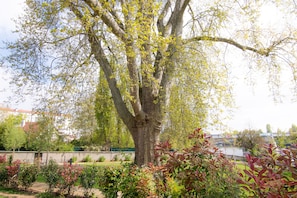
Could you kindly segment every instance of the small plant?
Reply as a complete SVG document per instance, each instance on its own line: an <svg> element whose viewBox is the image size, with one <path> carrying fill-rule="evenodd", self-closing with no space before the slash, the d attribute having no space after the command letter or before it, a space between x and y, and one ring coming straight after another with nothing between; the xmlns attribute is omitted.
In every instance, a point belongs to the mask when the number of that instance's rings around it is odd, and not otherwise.
<svg viewBox="0 0 297 198"><path fill-rule="evenodd" d="M73 156L72 159L73 164L74 163L77 162L77 156Z"/></svg>
<svg viewBox="0 0 297 198"><path fill-rule="evenodd" d="M120 156L116 155L113 157L113 161L119 161L119 157Z"/></svg>
<svg viewBox="0 0 297 198"><path fill-rule="evenodd" d="M18 175L18 179L21 186L23 186L26 191L35 181L36 181L38 173L38 167L34 165L29 165L31 166L23 166L20 170L20 171Z"/></svg>
<svg viewBox="0 0 297 198"><path fill-rule="evenodd" d="M100 156L98 160L98 162L103 162L107 159L103 156Z"/></svg>
<svg viewBox="0 0 297 198"><path fill-rule="evenodd" d="M58 165L54 160L50 159L48 165L44 166L42 169L42 174L45 179L45 181L48 185L48 192L50 193L52 192L54 187L56 187L60 178L59 173L58 175L59 170L59 166Z"/></svg>
<svg viewBox="0 0 297 198"><path fill-rule="evenodd" d="M123 154L124 156L124 161L131 161L132 159L132 155L130 154Z"/></svg>
<svg viewBox="0 0 297 198"><path fill-rule="evenodd" d="M84 189L84 196L87 197L92 197L93 193L92 192L92 188L94 187L98 180L97 173L98 175L98 168L95 166L86 166L83 170L80 176L80 183L81 185Z"/></svg>
<svg viewBox="0 0 297 198"><path fill-rule="evenodd" d="M84 162L92 162L92 157L91 159L90 155L88 155L81 161Z"/></svg>

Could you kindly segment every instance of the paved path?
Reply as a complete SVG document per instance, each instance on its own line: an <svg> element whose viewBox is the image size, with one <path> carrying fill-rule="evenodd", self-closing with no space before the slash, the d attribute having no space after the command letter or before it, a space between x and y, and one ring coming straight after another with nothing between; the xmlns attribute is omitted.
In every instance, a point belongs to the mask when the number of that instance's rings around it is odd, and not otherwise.
<svg viewBox="0 0 297 198"><path fill-rule="evenodd" d="M40 193L44 192L48 189L48 185L46 183L36 182L35 182L32 187L29 188L29 191L36 193ZM36 196L32 195L25 195L13 194L9 194L2 192L0 192L0 196L4 196L10 198L33 198ZM83 197L84 192L83 189L76 186L75 188L74 186L74 195L77 196ZM96 198L104 198L104 197L101 192L97 189L93 189L92 191L94 194ZM56 188L55 190L57 190Z"/></svg>

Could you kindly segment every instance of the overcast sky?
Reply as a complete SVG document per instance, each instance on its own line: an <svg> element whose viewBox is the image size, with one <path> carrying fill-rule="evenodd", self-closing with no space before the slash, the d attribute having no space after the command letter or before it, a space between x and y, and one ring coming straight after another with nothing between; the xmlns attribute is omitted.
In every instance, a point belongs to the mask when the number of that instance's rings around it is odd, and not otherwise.
<svg viewBox="0 0 297 198"><path fill-rule="evenodd" d="M283 96L283 103L274 103L271 94L268 90L268 87L265 83L264 76L259 75L255 87L247 86L245 81L240 77L234 80L235 84L234 91L236 102L238 108L234 110L234 118L229 123L230 129L241 130L249 128L252 129L262 129L264 132L266 128L266 124L270 124L273 130L277 130L279 128L286 131L293 123L297 125L297 103L292 103L292 95L284 84L282 91ZM22 12L22 0L13 0L9 1L5 0L0 0L1 5L6 5L0 7L0 40L10 40L14 38L10 31L15 27L11 19ZM8 80L9 80L9 76L4 70L0 68L0 103L5 103L5 102L10 94ZM10 108L20 108L30 110L33 106L30 101L30 100L20 104L10 104ZM275 20L270 16L265 18L267 23L271 23L270 20ZM236 71L239 75L244 76L244 71ZM5 53L5 51L1 50L1 54ZM3 47L2 41L0 46Z"/></svg>

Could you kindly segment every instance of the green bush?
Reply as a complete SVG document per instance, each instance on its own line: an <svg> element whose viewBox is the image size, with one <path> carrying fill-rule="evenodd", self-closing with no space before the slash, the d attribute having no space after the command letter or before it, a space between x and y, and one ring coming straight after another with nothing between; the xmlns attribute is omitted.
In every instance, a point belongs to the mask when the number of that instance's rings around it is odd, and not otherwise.
<svg viewBox="0 0 297 198"><path fill-rule="evenodd" d="M72 159L73 164L74 163L77 162L77 156L73 156Z"/></svg>
<svg viewBox="0 0 297 198"><path fill-rule="evenodd" d="M165 155L169 158L164 162L162 172L159 171L159 175L165 179L166 183L171 183L172 187L161 183L159 184L165 186L164 192L158 192L161 193L172 195L174 191L182 197L242 197L242 192L240 191L240 187L237 183L238 176L233 163L222 155L216 147L211 146L209 139L199 128L189 135L189 139L193 140L194 143L191 147L179 152L175 152L171 150L171 146L168 141L157 146L157 151L158 157L161 158ZM152 168L156 169L158 168L154 167Z"/></svg>
<svg viewBox="0 0 297 198"><path fill-rule="evenodd" d="M5 163L1 163L0 166L0 185L2 186L6 186L8 182L8 173L6 168L6 164Z"/></svg>
<svg viewBox="0 0 297 198"><path fill-rule="evenodd" d="M98 162L103 162L107 159L103 156L100 156L98 160Z"/></svg>
<svg viewBox="0 0 297 198"><path fill-rule="evenodd" d="M36 181L38 174L38 167L34 165L30 165L28 166L22 166L18 174L18 179L21 186L26 190L31 186L32 186L35 181Z"/></svg>
<svg viewBox="0 0 297 198"><path fill-rule="evenodd" d="M120 156L116 155L113 157L113 161L119 161L119 157Z"/></svg>
<svg viewBox="0 0 297 198"><path fill-rule="evenodd" d="M110 167L103 170L99 176L99 188L102 193L107 197L112 198L116 198L118 192L121 192L123 197L148 197L149 195L148 193L144 193L143 194L142 189L138 189L138 184L140 181L144 176L142 169L130 164L125 164L121 167Z"/></svg>
<svg viewBox="0 0 297 198"><path fill-rule="evenodd" d="M48 185L48 192L52 192L54 187L56 187L60 178L60 175L58 174L59 170L59 166L58 165L54 160L50 159L47 166L42 167L42 171L41 173L45 179L45 181Z"/></svg>
<svg viewBox="0 0 297 198"><path fill-rule="evenodd" d="M88 155L84 158L83 158L82 162L92 162L93 161L91 157L89 156L91 155Z"/></svg>
<svg viewBox="0 0 297 198"><path fill-rule="evenodd" d="M97 173L98 175L98 167L96 166L85 166L80 176L80 183L81 185L84 189L84 197L92 197L93 193L92 192L92 188L97 184L98 180Z"/></svg>
<svg viewBox="0 0 297 198"><path fill-rule="evenodd" d="M130 154L124 154L124 161L132 161L132 155Z"/></svg>

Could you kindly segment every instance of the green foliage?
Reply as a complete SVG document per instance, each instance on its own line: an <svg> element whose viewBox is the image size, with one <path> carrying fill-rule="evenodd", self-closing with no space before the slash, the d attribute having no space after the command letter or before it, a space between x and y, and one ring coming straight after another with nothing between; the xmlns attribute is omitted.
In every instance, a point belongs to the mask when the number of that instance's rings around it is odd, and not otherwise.
<svg viewBox="0 0 297 198"><path fill-rule="evenodd" d="M124 197L207 197L243 197L237 182L237 173L234 168L234 164L223 156L216 148L211 146L207 137L199 129L189 136L195 143L191 147L179 152L171 151L171 146L168 142L158 145L156 150L158 158L165 156L165 160L161 165L157 166L150 164L146 167L141 168L127 164L120 168L107 168L100 176L99 187L106 197L116 197L117 192L121 192Z"/></svg>
<svg viewBox="0 0 297 198"><path fill-rule="evenodd" d="M123 164L123 166L119 167L109 167L101 172L100 176L99 177L99 188L105 196L105 197L116 198L118 193L120 192L123 197L145 197L149 196L146 189L149 189L149 186L142 186L142 188L139 188L139 183L146 178L145 169L142 169L134 165L133 165L126 163L127 164Z"/></svg>
<svg viewBox="0 0 297 198"><path fill-rule="evenodd" d="M245 130L237 134L236 144L241 147L250 152L251 154L256 155L260 154L262 146L264 145L264 141L262 137L260 135L260 131L250 130Z"/></svg>
<svg viewBox="0 0 297 198"><path fill-rule="evenodd" d="M98 162L104 162L106 160L104 156L100 156L98 160Z"/></svg>
<svg viewBox="0 0 297 198"><path fill-rule="evenodd" d="M296 169L297 163L297 151L296 147L289 149L284 149L279 153L277 152L277 148L270 144L266 148L265 152L262 154L261 158L248 155L246 157L248 165L248 169L242 170L245 172L238 174L242 177L238 181L241 185L241 187L247 191L251 197L297 197L297 173Z"/></svg>
<svg viewBox="0 0 297 198"><path fill-rule="evenodd" d="M93 193L92 192L92 188L94 188L98 181L98 167L96 166L85 166L82 172L79 177L80 177L80 184L84 189L84 197L92 197Z"/></svg>
<svg viewBox="0 0 297 198"><path fill-rule="evenodd" d="M119 161L119 156L118 155L114 155L113 160L114 161Z"/></svg>
<svg viewBox="0 0 297 198"><path fill-rule="evenodd" d="M1 125L0 130L0 134L2 134L1 139L2 139L2 143L6 150L14 150L23 146L26 141L26 135L22 128L21 129L22 115L14 116L15 115L10 115L1 123L0 124Z"/></svg>
<svg viewBox="0 0 297 198"><path fill-rule="evenodd" d="M47 165L42 168L42 172L41 173L45 179L45 181L48 185L48 192L52 192L54 187L56 187L58 183L60 178L59 171L59 167L57 163L54 160L50 159Z"/></svg>
<svg viewBox="0 0 297 198"><path fill-rule="evenodd" d="M73 164L75 162L77 162L77 156L73 156L72 159Z"/></svg>
<svg viewBox="0 0 297 198"><path fill-rule="evenodd" d="M24 165L26 166L22 166L18 174L18 179L21 186L24 187L25 190L32 186L35 181L36 181L39 171L38 172L38 167L34 165Z"/></svg>
<svg viewBox="0 0 297 198"><path fill-rule="evenodd" d="M132 161L132 154L130 153L128 154L123 154L123 160L126 161Z"/></svg>
<svg viewBox="0 0 297 198"><path fill-rule="evenodd" d="M183 197L240 197L241 193L236 182L237 178L233 163L227 159L220 153L216 147L211 146L209 139L199 128L192 133L188 137L194 141L194 145L189 148L184 149L182 152L177 152L171 151L171 145L167 142L160 144L157 148L157 150L159 157L165 155L169 157L163 164L168 176L172 186L171 189L166 189L164 193L183 195Z"/></svg>
<svg viewBox="0 0 297 198"><path fill-rule="evenodd" d="M82 159L82 162L92 162L93 161L90 155L87 155L86 157Z"/></svg>

